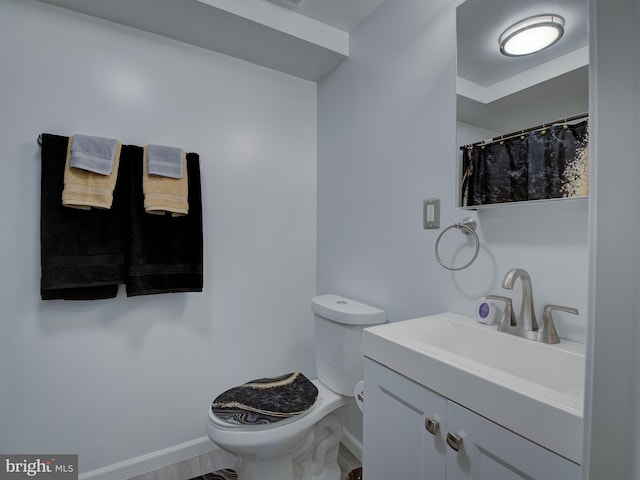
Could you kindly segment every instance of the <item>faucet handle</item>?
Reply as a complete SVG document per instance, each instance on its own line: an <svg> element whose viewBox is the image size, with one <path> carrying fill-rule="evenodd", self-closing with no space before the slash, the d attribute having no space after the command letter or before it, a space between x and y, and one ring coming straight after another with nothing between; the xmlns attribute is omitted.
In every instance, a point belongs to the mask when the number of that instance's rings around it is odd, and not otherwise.
<svg viewBox="0 0 640 480"><path fill-rule="evenodd" d="M543 312L542 324L538 333L539 333L546 343L552 344L556 344L560 342L555 326L552 315L552 311L555 310L578 315L579 313L578 309L571 307L556 305L545 305Z"/></svg>
<svg viewBox="0 0 640 480"><path fill-rule="evenodd" d="M512 299L508 297L496 295L488 295L484 298L491 300L497 300L501 301L505 303L505 307L503 315L499 325L501 326L516 326L517 323L515 315L513 311Z"/></svg>

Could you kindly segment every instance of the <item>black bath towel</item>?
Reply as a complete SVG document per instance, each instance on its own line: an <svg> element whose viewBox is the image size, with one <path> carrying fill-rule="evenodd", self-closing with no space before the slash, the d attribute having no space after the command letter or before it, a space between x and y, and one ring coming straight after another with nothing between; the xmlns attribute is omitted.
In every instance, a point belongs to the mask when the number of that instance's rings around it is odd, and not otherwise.
<svg viewBox="0 0 640 480"><path fill-rule="evenodd" d="M187 153L188 190L189 215L174 217L169 213L165 215L152 215L145 212L142 186L143 166L143 148L136 146L122 146L120 173L122 182L129 187L128 199L130 199L127 253L126 291L129 296L177 292L203 292L203 236L201 186L199 156L195 153Z"/></svg>
<svg viewBox="0 0 640 480"><path fill-rule="evenodd" d="M41 296L42 300L65 299L69 300L114 298L117 294L118 284L124 283L125 264L124 243L124 210L128 202L125 196L128 192L122 188L122 182L117 181L112 208L108 210L95 209L81 210L62 206L63 177L69 137L43 134L41 153Z"/></svg>

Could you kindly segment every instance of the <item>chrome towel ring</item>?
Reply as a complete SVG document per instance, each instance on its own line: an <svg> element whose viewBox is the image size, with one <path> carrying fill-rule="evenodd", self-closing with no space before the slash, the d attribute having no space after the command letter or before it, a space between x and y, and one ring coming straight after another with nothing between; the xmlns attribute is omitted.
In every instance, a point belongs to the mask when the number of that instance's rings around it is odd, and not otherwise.
<svg viewBox="0 0 640 480"><path fill-rule="evenodd" d="M437 238L435 246L435 254L438 261L445 269L452 271L458 271L466 268L472 264L478 256L480 248L480 243L479 238L476 232L476 222L472 218L468 217L459 222L458 222L444 229ZM439 252L439 242L445 233L452 228L460 229L466 235L473 234L475 241L475 251L473 256L469 262L460 267L453 267L444 263L440 257Z"/></svg>

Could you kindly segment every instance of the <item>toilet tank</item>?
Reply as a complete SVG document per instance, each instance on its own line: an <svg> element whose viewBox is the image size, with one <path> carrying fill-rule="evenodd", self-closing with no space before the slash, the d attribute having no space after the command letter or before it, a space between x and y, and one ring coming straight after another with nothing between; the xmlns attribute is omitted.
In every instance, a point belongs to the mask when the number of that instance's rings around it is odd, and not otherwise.
<svg viewBox="0 0 640 480"><path fill-rule="evenodd" d="M345 396L353 396L355 384L363 378L363 358L361 352L362 330L368 326L385 323L385 311L336 295L321 295L312 299L312 309L315 314L315 334L316 366L318 379L325 385L335 392Z"/></svg>

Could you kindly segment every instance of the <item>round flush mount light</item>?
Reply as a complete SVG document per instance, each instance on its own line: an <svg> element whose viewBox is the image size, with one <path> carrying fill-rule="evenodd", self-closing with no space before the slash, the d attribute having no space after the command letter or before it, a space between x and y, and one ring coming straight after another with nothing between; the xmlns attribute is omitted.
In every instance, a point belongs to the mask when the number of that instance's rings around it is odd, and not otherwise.
<svg viewBox="0 0 640 480"><path fill-rule="evenodd" d="M539 52L549 47L557 42L562 36L564 32L564 19L557 15L546 14L528 18L513 25L504 31L499 38L500 49L501 53L507 56L522 56Z"/></svg>

